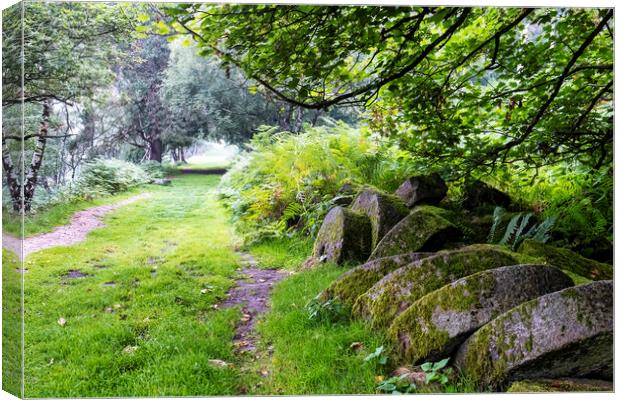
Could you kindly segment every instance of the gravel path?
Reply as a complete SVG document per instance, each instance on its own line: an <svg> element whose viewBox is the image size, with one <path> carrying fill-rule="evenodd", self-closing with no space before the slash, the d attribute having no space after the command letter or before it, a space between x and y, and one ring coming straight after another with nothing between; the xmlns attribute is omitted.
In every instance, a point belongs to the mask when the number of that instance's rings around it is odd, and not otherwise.
<svg viewBox="0 0 620 400"><path fill-rule="evenodd" d="M95 229L106 226L101 219L109 212L124 206L146 198L151 197L151 193L143 193L112 204L105 205L94 207L81 211L75 213L72 217L69 224L58 227L51 232L37 235L26 238L23 243L23 257L43 249L61 246L73 245L85 240L89 232ZM2 247L10 250L14 252L21 258L21 249L22 241L17 237L4 233L2 235Z"/></svg>

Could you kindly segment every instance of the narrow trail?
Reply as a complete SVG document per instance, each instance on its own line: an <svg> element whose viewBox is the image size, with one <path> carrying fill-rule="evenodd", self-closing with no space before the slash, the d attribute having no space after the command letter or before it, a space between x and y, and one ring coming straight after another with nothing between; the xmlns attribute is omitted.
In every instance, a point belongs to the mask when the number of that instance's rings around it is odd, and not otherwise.
<svg viewBox="0 0 620 400"><path fill-rule="evenodd" d="M243 277L237 280L235 286L229 290L227 299L221 305L222 309L242 305L242 316L240 321L237 325L234 340L234 344L235 350L239 353L252 352L256 351L256 343L258 338L254 330L258 316L267 312L269 308L269 295L272 288L278 281L289 275L289 273L274 269L262 269L258 268L258 263L249 253L240 253L244 267L239 272L243 274Z"/></svg>
<svg viewBox="0 0 620 400"><path fill-rule="evenodd" d="M108 213L116 209L146 198L150 197L152 193L143 193L112 204L98 206L86 209L75 213L71 218L69 224L58 227L51 232L28 237L23 242L23 257L40 250L60 246L74 245L85 240L89 232L95 229L100 228L105 226L102 219ZM22 244L20 238L4 233L2 235L2 246L14 252L21 259L22 255L21 248Z"/></svg>

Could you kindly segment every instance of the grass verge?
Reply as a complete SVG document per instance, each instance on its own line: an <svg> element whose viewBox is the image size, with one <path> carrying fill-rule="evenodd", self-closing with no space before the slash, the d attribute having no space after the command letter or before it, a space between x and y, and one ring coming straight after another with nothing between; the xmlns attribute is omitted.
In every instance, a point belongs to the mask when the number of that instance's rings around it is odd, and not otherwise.
<svg viewBox="0 0 620 400"><path fill-rule="evenodd" d="M384 338L372 332L360 322L352 322L335 325L327 323L316 323L309 320L305 304L346 269L332 265L324 265L314 269L300 272L280 282L272 293L272 309L258 327L261 338L263 356L254 366L258 373L269 374L258 384L254 381L251 391L255 394L287 395L302 394L352 394L375 393L375 377L379 372L379 366L374 362L364 362L364 357L383 343ZM359 351L351 350L351 344L355 342L361 342L365 347Z"/></svg>
<svg viewBox="0 0 620 400"><path fill-rule="evenodd" d="M313 241L309 238L295 235L290 237L284 237L265 240L248 246L247 250L258 259L261 268L270 268L291 270L298 269L303 262L308 258L312 251Z"/></svg>
<svg viewBox="0 0 620 400"><path fill-rule="evenodd" d="M2 389L16 396L21 398L21 367L22 363L21 342L22 319L21 316L21 282L22 278L21 274L18 270L21 266L16 256L10 251L3 250L2 253Z"/></svg>

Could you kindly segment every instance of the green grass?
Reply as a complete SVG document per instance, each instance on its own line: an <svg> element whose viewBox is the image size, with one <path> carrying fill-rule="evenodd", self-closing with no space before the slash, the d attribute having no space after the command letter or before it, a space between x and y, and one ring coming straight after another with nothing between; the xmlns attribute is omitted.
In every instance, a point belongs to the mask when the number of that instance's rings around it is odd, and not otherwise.
<svg viewBox="0 0 620 400"><path fill-rule="evenodd" d="M235 361L232 346L234 323L240 317L237 309L215 310L211 307L222 298L232 283L239 257L233 252L233 239L224 210L217 204L215 190L219 176L184 176L176 179L170 187L154 187L152 197L114 211L106 217L107 228L92 231L86 242L73 246L52 248L33 254L27 260L26 300L26 397L36 397L225 395L239 393L239 370L211 366L208 359ZM63 276L71 269L78 269L89 276L70 280ZM66 320L64 328L57 323L60 317ZM138 346L133 352L127 353L128 346ZM107 282L115 282L115 287L103 286ZM210 290L204 294L200 292L205 288Z"/></svg>
<svg viewBox="0 0 620 400"><path fill-rule="evenodd" d="M12 252L3 250L2 255L2 389L16 396L21 397L21 366L22 362L21 351L21 329L22 325L21 314L21 281L23 276L16 270L21 267L17 258Z"/></svg>
<svg viewBox="0 0 620 400"><path fill-rule="evenodd" d="M189 170L204 170L221 169L225 169L229 167L231 163L230 160L225 161L217 161L197 163L180 164L176 167L182 170L184 169Z"/></svg>
<svg viewBox="0 0 620 400"><path fill-rule="evenodd" d="M113 203L132 196L143 191L150 190L151 186L144 185L123 193L112 196L103 197L87 201L82 201L65 204L58 204L46 209L30 215L26 216L24 229L26 237L41 233L51 232L57 226L68 224L71 217L74 213L95 206ZM17 236L21 234L21 220L19 215L4 209L2 215L2 227L3 231Z"/></svg>
<svg viewBox="0 0 620 400"><path fill-rule="evenodd" d="M288 270L293 270L298 268L310 255L312 251L313 242L311 238L303 237L295 235L295 236L271 239L267 239L251 245L247 247L247 250L258 259L260 267L265 268L280 268Z"/></svg>
<svg viewBox="0 0 620 400"><path fill-rule="evenodd" d="M273 309L258 326L262 339L262 347L264 352L270 343L273 347L273 355L265 355L254 367L258 370L264 369L270 372L259 387L253 386L252 391L256 394L352 394L375 393L375 376L380 374L380 367L374 362L364 363L364 357L385 341L382 337L372 332L363 323L355 322L342 324L316 323L309 320L305 306L307 302L323 289L346 269L331 265L324 265L315 269L303 271L283 280L274 290L272 298ZM350 345L354 342L362 342L365 348L358 352L351 350Z"/></svg>

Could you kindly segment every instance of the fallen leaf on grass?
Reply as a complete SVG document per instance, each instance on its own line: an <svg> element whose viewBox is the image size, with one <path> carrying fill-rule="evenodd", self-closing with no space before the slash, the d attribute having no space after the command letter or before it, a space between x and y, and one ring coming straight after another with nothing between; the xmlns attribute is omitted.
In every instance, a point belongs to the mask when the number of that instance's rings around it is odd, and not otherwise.
<svg viewBox="0 0 620 400"><path fill-rule="evenodd" d="M261 369L260 371L260 375L264 377L267 377L269 375L269 371L265 369Z"/></svg>
<svg viewBox="0 0 620 400"><path fill-rule="evenodd" d="M350 344L350 349L354 351L358 351L364 348L364 344L361 342L354 342Z"/></svg>
<svg viewBox="0 0 620 400"><path fill-rule="evenodd" d="M66 320L62 317L58 319L57 323L62 327L64 327L66 323Z"/></svg>
<svg viewBox="0 0 620 400"><path fill-rule="evenodd" d="M378 375L374 377L374 380L377 382L382 382L384 380L384 376L380 375Z"/></svg>

